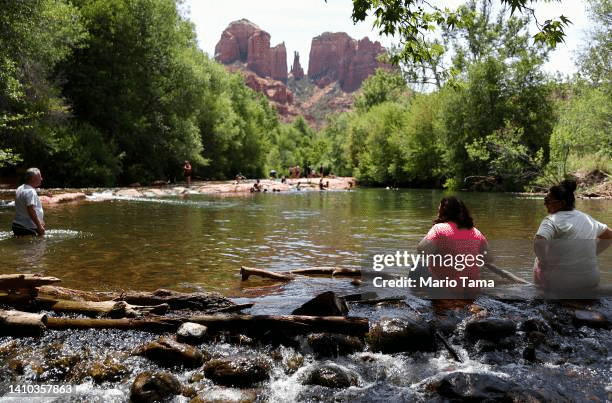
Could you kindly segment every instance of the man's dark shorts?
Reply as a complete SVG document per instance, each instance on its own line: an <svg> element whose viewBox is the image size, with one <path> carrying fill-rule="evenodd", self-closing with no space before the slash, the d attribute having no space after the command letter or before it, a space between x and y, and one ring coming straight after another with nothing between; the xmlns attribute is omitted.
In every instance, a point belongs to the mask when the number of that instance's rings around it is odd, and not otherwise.
<svg viewBox="0 0 612 403"><path fill-rule="evenodd" d="M21 236L32 235L36 236L40 234L34 229L32 229L26 228L18 224L13 223L12 225L12 229L15 236Z"/></svg>

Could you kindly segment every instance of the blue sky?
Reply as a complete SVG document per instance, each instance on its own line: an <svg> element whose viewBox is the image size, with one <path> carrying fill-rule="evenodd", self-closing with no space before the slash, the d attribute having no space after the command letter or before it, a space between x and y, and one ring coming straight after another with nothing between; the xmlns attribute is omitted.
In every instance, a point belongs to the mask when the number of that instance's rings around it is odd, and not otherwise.
<svg viewBox="0 0 612 403"><path fill-rule="evenodd" d="M352 0L301 0L297 1L287 0L230 0L226 1L198 0L185 0L190 19L195 23L200 47L212 57L214 53L214 47L219 40L224 29L233 21L245 18L256 24L271 35L271 47L284 41L287 51L289 68L293 60L293 51L299 51L302 68L307 71L310 46L312 38L326 32L345 32L356 40L367 36L374 41L379 40L385 47L394 43L393 38L381 37L372 29L371 20L354 25L351 19ZM551 61L545 66L545 70L551 73L559 72L570 75L576 71L574 64L576 49L585 42L585 30L589 23L586 14L584 2L580 0L563 0L559 2L545 3L540 0L535 5L538 20L543 21L563 14L572 20L573 24L566 30L567 36L566 42L559 45L551 54ZM443 1L445 6L452 7L463 2L458 0Z"/></svg>

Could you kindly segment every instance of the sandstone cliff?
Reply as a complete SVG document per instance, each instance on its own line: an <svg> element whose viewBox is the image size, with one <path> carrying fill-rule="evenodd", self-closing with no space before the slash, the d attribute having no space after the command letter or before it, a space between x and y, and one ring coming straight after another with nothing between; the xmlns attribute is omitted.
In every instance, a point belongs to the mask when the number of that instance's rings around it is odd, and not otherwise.
<svg viewBox="0 0 612 403"><path fill-rule="evenodd" d="M222 34L220 39L215 48L215 58L225 64L230 64L236 61L240 61L246 63L248 69L254 72L261 77L266 78L268 77L285 82L288 78L286 49L284 43L271 48L270 45L270 35L254 24L246 19L242 19L231 23Z"/></svg>
<svg viewBox="0 0 612 403"><path fill-rule="evenodd" d="M319 87L324 87L335 81L339 82L343 91L352 92L360 88L362 82L376 71L374 70L381 65L376 59L378 55L386 51L379 42L372 42L366 37L359 41L353 39L345 33L333 33L327 32L317 37L313 38L310 53L308 75Z"/></svg>

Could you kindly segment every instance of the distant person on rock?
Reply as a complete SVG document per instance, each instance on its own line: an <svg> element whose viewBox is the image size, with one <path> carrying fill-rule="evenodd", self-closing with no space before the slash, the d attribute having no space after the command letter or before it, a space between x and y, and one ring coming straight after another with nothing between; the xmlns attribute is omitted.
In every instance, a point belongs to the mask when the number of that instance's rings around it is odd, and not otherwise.
<svg viewBox="0 0 612 403"><path fill-rule="evenodd" d="M15 217L12 223L12 228L13 232L16 236L35 235L41 236L45 234L45 229L43 209L38 195L35 189L41 184L42 180L41 171L37 168L30 168L26 171L25 178L25 183L18 187L16 191L15 208Z"/></svg>
<svg viewBox="0 0 612 403"><path fill-rule="evenodd" d="M549 215L543 219L537 231L534 241L534 249L536 256L534 267L534 281L539 287L550 290L572 290L596 287L600 280L597 255L610 246L612 232L607 225L600 222L588 215L575 209L575 199L574 192L577 186L576 182L572 180L565 180L561 184L552 186L544 199L544 204Z"/></svg>
<svg viewBox="0 0 612 403"><path fill-rule="evenodd" d="M183 167L183 174L186 184L187 182L187 187L190 187L191 181L192 171L192 167L189 161L185 159Z"/></svg>

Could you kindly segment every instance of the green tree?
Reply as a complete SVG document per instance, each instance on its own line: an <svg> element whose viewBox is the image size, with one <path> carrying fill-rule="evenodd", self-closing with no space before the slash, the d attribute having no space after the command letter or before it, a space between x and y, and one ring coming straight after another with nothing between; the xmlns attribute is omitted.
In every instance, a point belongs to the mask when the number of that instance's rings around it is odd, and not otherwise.
<svg viewBox="0 0 612 403"><path fill-rule="evenodd" d="M478 13L475 1L465 6L472 10L473 22L456 33L455 48L454 67L466 73L459 74L457 85L446 90L444 112L442 116L442 130L447 148L445 160L449 176L461 181L466 177L481 176L495 176L509 188L515 188L525 181L528 177L521 177L521 169L533 173L534 166L548 159L548 143L555 118L554 108L549 98L550 92L545 75L540 70L548 50L539 46L529 46L529 35L526 30L528 20L512 17L506 20L501 14L493 23L490 17L490 8L484 6ZM508 162L513 157L516 161Z"/></svg>
<svg viewBox="0 0 612 403"><path fill-rule="evenodd" d="M419 63L429 61L439 56L444 50L439 43L430 42L428 33L439 27L447 28L464 27L468 26L471 22L468 16L457 11L443 10L424 0L354 0L352 17L355 22L364 21L369 14L375 17L374 26L382 34L398 37L401 49L393 58L394 62L404 61L410 63ZM564 40L565 34L563 30L571 21L562 15L556 19L546 20L543 24L536 21L540 30L533 38L537 43L544 43L552 47ZM535 15L534 10L528 6L534 0L499 0L500 4L509 6L512 12L518 11L528 15ZM539 0L545 2L550 0Z"/></svg>
<svg viewBox="0 0 612 403"><path fill-rule="evenodd" d="M66 115L63 101L58 95L56 66L70 54L73 48L78 45L85 35L77 9L64 0L26 0L20 1L2 0L0 4L1 11L0 16L0 167L6 163L15 163L24 159L27 163L40 163L39 158L52 145L53 140L47 128L54 125Z"/></svg>
<svg viewBox="0 0 612 403"><path fill-rule="evenodd" d="M89 36L85 47L76 50L73 56L65 66L67 81L64 87L65 93L70 99L77 119L94 127L101 132L122 163L121 182L145 182L170 176L185 158L197 163L203 163L200 153L202 148L197 123L197 114L202 93L198 88L200 82L194 61L197 50L193 25L179 15L174 0L81 0L77 2L84 17Z"/></svg>
<svg viewBox="0 0 612 403"><path fill-rule="evenodd" d="M596 23L589 36L587 48L580 54L579 61L580 71L582 75L596 85L605 84L608 88L612 82L612 1L608 0L588 0L588 8L591 20Z"/></svg>

